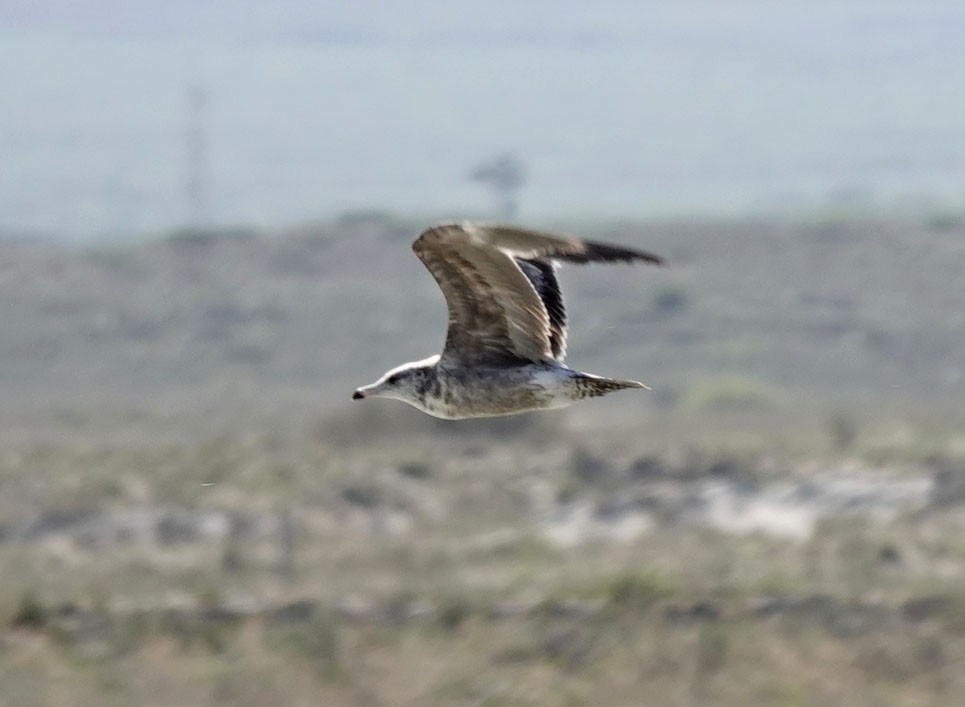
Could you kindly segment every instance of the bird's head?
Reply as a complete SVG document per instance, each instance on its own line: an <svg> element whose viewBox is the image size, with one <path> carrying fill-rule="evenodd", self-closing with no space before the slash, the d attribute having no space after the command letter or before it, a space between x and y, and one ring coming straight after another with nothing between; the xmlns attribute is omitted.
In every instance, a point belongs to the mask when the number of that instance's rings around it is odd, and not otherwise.
<svg viewBox="0 0 965 707"><path fill-rule="evenodd" d="M356 389L352 397L356 400L360 400L371 397L379 397L397 399L421 407L418 403L423 402L429 385L432 373L439 356L433 356L424 360L403 364L386 372L381 378L374 383Z"/></svg>

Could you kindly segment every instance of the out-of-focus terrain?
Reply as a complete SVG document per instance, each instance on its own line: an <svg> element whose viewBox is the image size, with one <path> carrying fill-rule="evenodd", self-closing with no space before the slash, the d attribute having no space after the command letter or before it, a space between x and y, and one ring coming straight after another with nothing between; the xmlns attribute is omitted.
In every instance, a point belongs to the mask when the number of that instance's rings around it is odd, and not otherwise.
<svg viewBox="0 0 965 707"><path fill-rule="evenodd" d="M645 379L653 392L612 396L556 413L457 423L434 421L392 401L351 402L350 392L398 363L438 351L446 313L434 283L408 248L423 225L375 213L361 213L282 232L184 232L134 245L76 248L33 242L0 242L0 705L261 704L389 705L764 704L787 705L959 705L965 695L965 417L964 221L946 214L887 221L830 212L796 220L538 224L657 251L670 259L671 268L569 268L561 276L572 320L569 362L587 371Z"/></svg>

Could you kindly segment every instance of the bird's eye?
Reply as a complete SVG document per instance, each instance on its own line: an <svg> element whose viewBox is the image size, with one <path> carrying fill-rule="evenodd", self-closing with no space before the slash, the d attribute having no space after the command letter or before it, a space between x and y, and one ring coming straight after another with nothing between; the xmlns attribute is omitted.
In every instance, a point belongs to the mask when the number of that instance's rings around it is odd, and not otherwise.
<svg viewBox="0 0 965 707"><path fill-rule="evenodd" d="M401 376L400 374L394 374L388 378L386 382L390 384L392 384L396 383L400 380Z"/></svg>

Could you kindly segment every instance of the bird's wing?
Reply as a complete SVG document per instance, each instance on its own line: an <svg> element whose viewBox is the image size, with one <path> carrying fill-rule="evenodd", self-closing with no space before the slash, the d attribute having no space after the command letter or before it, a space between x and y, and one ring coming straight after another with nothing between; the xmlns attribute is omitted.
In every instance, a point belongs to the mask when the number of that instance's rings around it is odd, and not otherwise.
<svg viewBox="0 0 965 707"><path fill-rule="evenodd" d="M578 263L622 261L664 262L658 256L637 250L507 226L468 223L438 225L422 233L413 244L413 249L436 280L446 300L449 313L449 325L443 358L466 364L496 363L522 359L535 362L553 360L565 353L565 314L552 266L554 260ZM529 261L528 265L520 266L520 261Z"/></svg>
<svg viewBox="0 0 965 707"><path fill-rule="evenodd" d="M555 360L563 362L566 352L566 311L562 295L556 275L556 266L554 262L542 259L529 259L516 257L515 262L533 286L547 312L549 324L549 342L552 355Z"/></svg>
<svg viewBox="0 0 965 707"><path fill-rule="evenodd" d="M449 316L449 323L443 358L464 365L540 361L552 358L549 336L549 324L547 312L533 286L509 254L476 235L477 227L461 224L446 224L429 229L419 236L412 248L436 280L446 300Z"/></svg>

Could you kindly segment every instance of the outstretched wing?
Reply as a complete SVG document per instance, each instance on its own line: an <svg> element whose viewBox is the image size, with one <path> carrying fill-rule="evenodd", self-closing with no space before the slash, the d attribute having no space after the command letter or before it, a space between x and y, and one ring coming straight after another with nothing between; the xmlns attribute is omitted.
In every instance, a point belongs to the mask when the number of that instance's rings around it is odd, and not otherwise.
<svg viewBox="0 0 965 707"><path fill-rule="evenodd" d="M565 351L565 312L552 264L554 260L578 263L622 261L664 262L658 256L637 250L506 226L463 223L438 225L422 233L413 244L413 249L436 280L446 300L449 314L449 325L443 358L465 365L517 363L521 360L538 362L561 359Z"/></svg>

